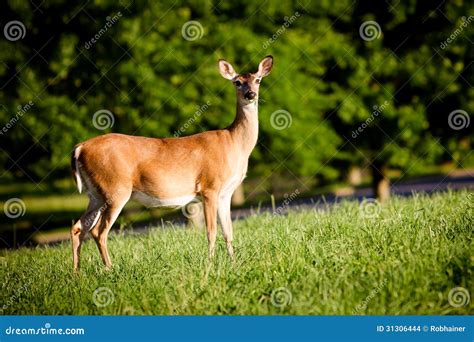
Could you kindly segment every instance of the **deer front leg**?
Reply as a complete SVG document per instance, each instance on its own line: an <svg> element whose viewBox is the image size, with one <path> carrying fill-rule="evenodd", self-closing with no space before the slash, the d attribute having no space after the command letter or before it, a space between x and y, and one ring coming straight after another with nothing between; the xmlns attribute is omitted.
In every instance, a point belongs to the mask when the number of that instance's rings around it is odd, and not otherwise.
<svg viewBox="0 0 474 342"><path fill-rule="evenodd" d="M207 192L202 194L204 205L205 219L206 223L207 233L209 252L209 258L212 259L214 255L215 246L217 233L217 217L218 201L218 197L217 192L211 191L213 192Z"/></svg>
<svg viewBox="0 0 474 342"><path fill-rule="evenodd" d="M226 245L229 257L233 260L234 258L234 253L232 244L233 238L233 230L231 216L231 195L226 195L222 197L221 196L218 207L218 211L219 219L221 224L223 235Z"/></svg>

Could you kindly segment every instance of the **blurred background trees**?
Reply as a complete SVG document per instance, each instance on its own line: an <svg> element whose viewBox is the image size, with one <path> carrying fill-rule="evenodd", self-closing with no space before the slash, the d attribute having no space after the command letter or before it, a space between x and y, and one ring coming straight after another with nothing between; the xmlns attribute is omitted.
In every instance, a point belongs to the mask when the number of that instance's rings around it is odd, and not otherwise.
<svg viewBox="0 0 474 342"><path fill-rule="evenodd" d="M0 122L10 127L0 135L2 181L18 180L41 184L69 177L69 154L75 144L88 138L108 132L164 137L175 134L186 135L210 129L222 128L231 123L235 112L235 94L232 86L217 73L217 59L226 58L241 72L254 71L262 57L271 54L275 59L274 70L261 86L260 115L261 131L258 146L252 155L249 170L249 195L258 190L270 193L285 192L288 188L311 193L316 186L345 182L351 169L370 170L375 193L383 199L388 196L389 178L423 174L445 162L462 168L474 164L472 152L472 124L456 129L451 128L448 118L453 111L462 110L461 115L468 121L474 109L473 66L474 23L469 22L473 9L472 1L336 1L269 1L265 2L169 1L152 2L99 0L77 4L71 1L57 0L48 2L8 1L1 4L1 27L16 19L25 26L25 37L15 40L0 38ZM100 130L93 123L93 115L101 109L113 113L113 126ZM463 28L450 43L441 46L459 27ZM194 32L184 32L189 21L195 21ZM17 112L31 101L34 105L22 114Z"/></svg>

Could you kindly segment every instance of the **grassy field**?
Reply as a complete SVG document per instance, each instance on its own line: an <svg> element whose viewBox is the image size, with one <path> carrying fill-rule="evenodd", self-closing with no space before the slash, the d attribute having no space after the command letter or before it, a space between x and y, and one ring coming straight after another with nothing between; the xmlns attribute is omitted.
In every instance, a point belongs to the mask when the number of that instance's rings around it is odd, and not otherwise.
<svg viewBox="0 0 474 342"><path fill-rule="evenodd" d="M179 229L152 229L146 234L111 234L108 242L115 267L108 271L103 270L95 244L91 239L86 242L82 251L82 271L78 274L73 274L70 245L66 243L56 246L0 252L2 288L0 299L2 314L266 314L474 314L473 305L465 296L473 293L474 265L473 249L474 197L473 192L461 191L426 196L416 195L411 198L395 198L388 204L345 202L323 210L305 210L284 216L267 214L256 215L235 223L236 262L231 263L226 254L224 244L220 236L215 259L210 263L207 259L207 244L204 231Z"/></svg>

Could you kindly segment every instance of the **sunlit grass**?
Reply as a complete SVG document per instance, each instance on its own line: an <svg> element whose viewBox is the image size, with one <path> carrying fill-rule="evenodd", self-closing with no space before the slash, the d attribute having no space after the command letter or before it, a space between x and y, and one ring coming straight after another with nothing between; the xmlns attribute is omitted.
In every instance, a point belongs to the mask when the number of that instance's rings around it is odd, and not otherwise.
<svg viewBox="0 0 474 342"><path fill-rule="evenodd" d="M449 304L448 297L451 288L462 287L473 295L474 261L473 255L473 194L465 191L408 198L395 198L389 203L368 211L355 202L345 202L324 210L307 210L292 213L287 216L257 215L235 223L236 262L232 264L226 255L224 244L220 236L215 260L210 264L207 259L207 242L203 231L179 229L152 229L147 234L133 235L111 234L109 244L114 266L110 271L103 270L95 243L89 239L82 250L82 269L79 274L73 274L70 245L65 243L58 246L2 252L0 276L3 280L0 298L5 314L470 314L474 312L472 302L459 308Z"/></svg>

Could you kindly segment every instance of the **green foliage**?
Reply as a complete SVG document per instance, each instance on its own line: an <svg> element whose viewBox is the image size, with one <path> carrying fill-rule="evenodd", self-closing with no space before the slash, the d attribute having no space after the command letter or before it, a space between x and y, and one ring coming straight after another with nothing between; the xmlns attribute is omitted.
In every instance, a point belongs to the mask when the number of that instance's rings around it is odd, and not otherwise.
<svg viewBox="0 0 474 342"><path fill-rule="evenodd" d="M26 36L18 41L0 40L0 121L6 123L17 114L18 108L33 100L34 104L7 133L0 135L0 163L16 177L28 177L36 180L51 179L68 175L69 154L75 144L88 138L110 131L159 137L171 135L192 118L197 108L208 102L211 106L186 129L185 135L226 126L232 121L235 111L235 96L232 86L217 73L217 59L224 58L232 62L238 71L254 71L258 63L265 55L272 54L276 60L273 72L262 84L260 110L261 132L259 144L252 156L250 175L291 174L295 176L315 176L327 181L343 177L348 166L375 161L408 171L414 159L423 165L453 158L459 159L471 149L472 126L460 131L451 130L447 123L448 114L458 108L470 113L474 111L474 91L468 82L474 78L472 64L474 32L470 26L443 50L439 45L463 23L461 17L472 13L473 3L461 0L439 4L420 1L384 1L373 3L345 1L272 1L264 2L162 1L158 2L101 0L82 4L60 0L43 2L38 10L31 3L10 1L2 13L2 28L9 20L21 20L26 28ZM92 123L93 114L100 109L110 110L114 114L115 126L104 131L97 130ZM380 38L369 41L362 40L358 29L366 20L375 20L381 27ZM282 109L291 113L292 123L287 129L277 130L271 125L271 113ZM196 19L203 27L202 38L191 41L184 39L182 33L183 24ZM372 115L373 107L386 103L386 108L354 139L350 135ZM118 18L109 28L103 28L111 19Z"/></svg>
<svg viewBox="0 0 474 342"><path fill-rule="evenodd" d="M207 244L204 232L179 229L153 229L145 235L129 235L111 234L109 244L114 266L109 272L104 270L95 244L91 239L85 242L82 253L82 268L79 274L73 274L70 244L66 243L59 246L0 252L2 288L0 302L5 304L3 314L98 314L102 315L119 314L198 314L325 314L416 315L473 314L473 303L458 307L450 305L449 294L454 287L462 287L472 294L474 270L472 261L473 239L472 193L463 191L408 198L396 198L370 215L356 202L346 202L330 207L327 211L311 210L292 212L287 216L258 215L236 222L235 233L236 261L232 264L226 254L224 241L219 237L215 261L209 265L207 261ZM93 293L102 286L110 289L98 304L109 304L104 307L96 307ZM275 291L279 291L282 298L275 297Z"/></svg>

